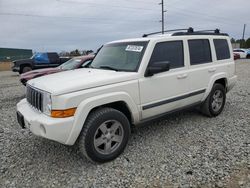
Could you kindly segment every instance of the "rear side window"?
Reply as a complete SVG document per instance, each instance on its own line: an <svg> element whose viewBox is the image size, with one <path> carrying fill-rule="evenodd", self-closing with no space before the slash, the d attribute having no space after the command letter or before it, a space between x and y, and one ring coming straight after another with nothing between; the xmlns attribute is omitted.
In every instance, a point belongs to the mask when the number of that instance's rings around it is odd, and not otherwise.
<svg viewBox="0 0 250 188"><path fill-rule="evenodd" d="M228 44L227 40L223 39L215 39L213 40L214 42L216 52L217 60L231 59L230 58L230 53Z"/></svg>
<svg viewBox="0 0 250 188"><path fill-rule="evenodd" d="M150 64L156 62L164 61L168 61L170 64L170 69L172 69L182 67L184 66L183 43L182 41L171 41L167 42L163 42L157 43L155 47L150 60Z"/></svg>
<svg viewBox="0 0 250 188"><path fill-rule="evenodd" d="M210 43L209 45L209 40L205 39L197 39L193 40L188 40L189 49L190 57L190 61L191 65L195 65L200 64L212 62L211 54Z"/></svg>

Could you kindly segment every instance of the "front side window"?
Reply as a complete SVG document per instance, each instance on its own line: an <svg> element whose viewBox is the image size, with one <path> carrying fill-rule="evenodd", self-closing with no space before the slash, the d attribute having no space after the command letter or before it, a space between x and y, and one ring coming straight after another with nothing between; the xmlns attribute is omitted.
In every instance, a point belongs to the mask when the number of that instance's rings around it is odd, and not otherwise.
<svg viewBox="0 0 250 188"><path fill-rule="evenodd" d="M150 60L150 64L157 62L160 62L165 61L170 63L170 69L179 68L184 66L184 59L183 46L183 42L181 41L170 41L166 42L161 42L156 44Z"/></svg>
<svg viewBox="0 0 250 188"><path fill-rule="evenodd" d="M106 69L114 70L119 71L129 71L134 72L138 70L140 63L148 43L147 41L143 42L125 42L108 44L103 46L98 53L94 59L90 66L91 68Z"/></svg>
<svg viewBox="0 0 250 188"><path fill-rule="evenodd" d="M217 60L231 59L230 58L230 53L228 43L226 39L215 39L213 40L214 42L216 52Z"/></svg>
<svg viewBox="0 0 250 188"><path fill-rule="evenodd" d="M188 40L189 49L190 57L190 63L191 65L195 65L199 64L208 63L212 62L211 51L210 47L209 40L205 39L196 39L192 40Z"/></svg>

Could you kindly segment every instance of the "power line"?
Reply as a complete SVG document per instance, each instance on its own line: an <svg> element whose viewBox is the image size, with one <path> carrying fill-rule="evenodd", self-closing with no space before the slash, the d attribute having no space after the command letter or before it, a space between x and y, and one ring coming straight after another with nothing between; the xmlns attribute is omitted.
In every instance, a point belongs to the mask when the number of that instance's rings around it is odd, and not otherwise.
<svg viewBox="0 0 250 188"><path fill-rule="evenodd" d="M237 22L238 24L238 22L226 20L227 19L220 19L216 17L211 16L204 14L200 14L192 12L180 10L176 9L177 10L170 10L169 13L170 14L174 12L178 13L177 14L177 16L181 16L181 15L185 16L189 16L194 17L197 21L197 15L199 15L199 18L203 18L203 19L211 21L215 23L220 23L228 25L230 24L231 25L236 25ZM172 17L174 17L173 15ZM193 19L192 21L194 21Z"/></svg>
<svg viewBox="0 0 250 188"><path fill-rule="evenodd" d="M176 12L180 12L177 14L195 14L197 17L197 15L201 16L205 16L209 18L209 19L213 19L213 20L217 21L218 19L223 20L223 23L226 23L228 19L228 17L219 16L215 15L211 15L210 13L206 14L207 13L192 10L188 10L188 11L185 9L179 8L171 5L168 7L172 7L171 11ZM239 23L239 20L235 20L235 22ZM230 23L234 23L232 22L227 22ZM231 18L230 20L232 20Z"/></svg>
<svg viewBox="0 0 250 188"><path fill-rule="evenodd" d="M112 24L114 21L118 21L121 22L121 20L115 19L110 19L104 18L106 19L98 18L83 17L79 17L63 16L52 16L44 15L34 14L18 13L12 13L6 12L4 13L0 13L0 15L9 16L17 16L34 17L51 18L57 18L74 19L82 19L79 21L89 21L87 20L92 21L112 21ZM134 20L126 19L122 19L122 21L133 22L137 22L135 23L141 22L146 23L144 22L152 23L152 21L148 20Z"/></svg>
<svg viewBox="0 0 250 188"><path fill-rule="evenodd" d="M87 2L80 1L64 0L57 0L58 2L76 4L85 4L90 5L95 7L98 6L104 7L102 6L108 6L110 8L114 8L125 9L134 10L139 11L137 10L150 11L156 11L155 9L147 8L131 7L116 5L109 5L101 3Z"/></svg>
<svg viewBox="0 0 250 188"><path fill-rule="evenodd" d="M145 0L124 0L127 1L131 3L131 2L134 3L141 3L151 5L155 4L153 3L155 2L150 3L152 2L145 2Z"/></svg>

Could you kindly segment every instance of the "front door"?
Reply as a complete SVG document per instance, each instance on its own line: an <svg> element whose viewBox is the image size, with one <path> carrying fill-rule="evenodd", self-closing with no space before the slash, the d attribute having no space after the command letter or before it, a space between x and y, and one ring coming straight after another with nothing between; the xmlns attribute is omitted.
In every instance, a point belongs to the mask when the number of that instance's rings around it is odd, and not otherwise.
<svg viewBox="0 0 250 188"><path fill-rule="evenodd" d="M186 98L188 91L188 80L187 67L185 66L184 55L184 50L183 41L175 41L161 42L156 44L154 49L150 60L149 65L153 63L158 62L166 61L170 63L170 70L168 71L156 74L150 77L144 77L139 80L140 93L141 103L142 116L142 120L170 111L174 110L186 105Z"/></svg>

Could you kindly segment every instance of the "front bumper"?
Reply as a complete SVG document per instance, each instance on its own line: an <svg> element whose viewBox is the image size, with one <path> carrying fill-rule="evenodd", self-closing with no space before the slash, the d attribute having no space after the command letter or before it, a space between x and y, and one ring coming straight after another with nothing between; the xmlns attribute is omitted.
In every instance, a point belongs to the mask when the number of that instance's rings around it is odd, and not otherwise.
<svg viewBox="0 0 250 188"><path fill-rule="evenodd" d="M25 87L28 80L22 78L21 80L20 78L20 81Z"/></svg>
<svg viewBox="0 0 250 188"><path fill-rule="evenodd" d="M19 72L20 71L20 67L13 66L12 69L13 72Z"/></svg>
<svg viewBox="0 0 250 188"><path fill-rule="evenodd" d="M22 99L17 105L17 113L19 113L19 115L23 117L24 125L25 128L27 128L33 133L38 136L39 136L65 144L68 139L72 129L74 121L74 117L64 118L52 118L36 110L30 106L26 100L27 99Z"/></svg>

